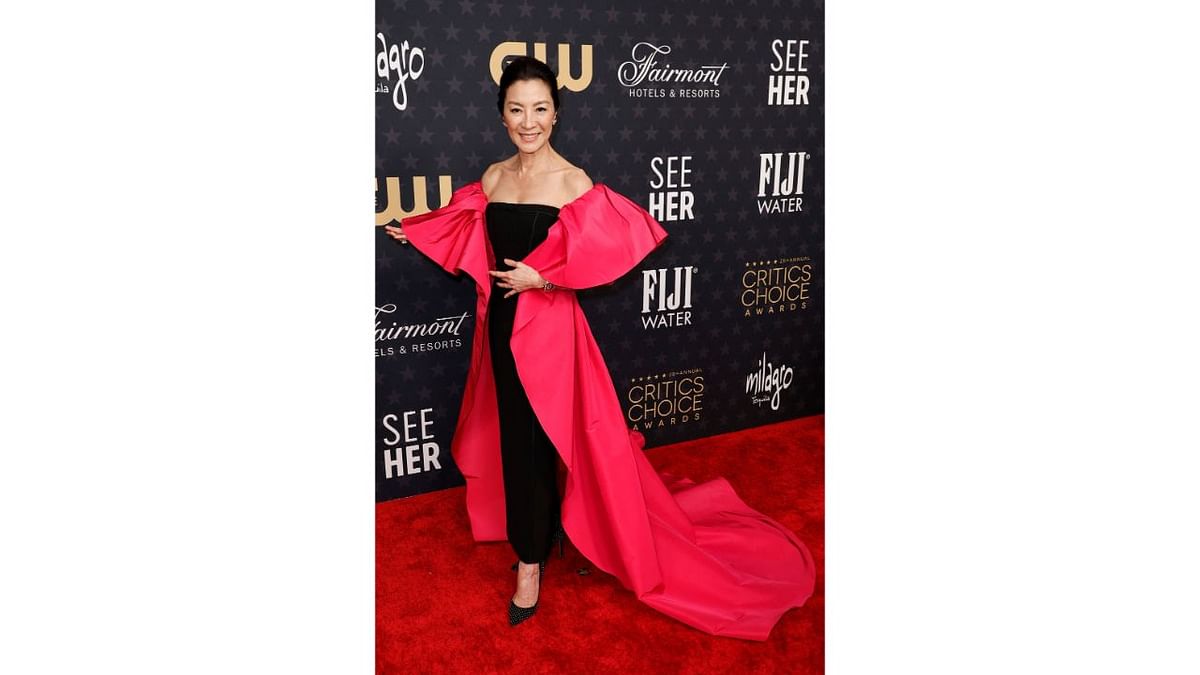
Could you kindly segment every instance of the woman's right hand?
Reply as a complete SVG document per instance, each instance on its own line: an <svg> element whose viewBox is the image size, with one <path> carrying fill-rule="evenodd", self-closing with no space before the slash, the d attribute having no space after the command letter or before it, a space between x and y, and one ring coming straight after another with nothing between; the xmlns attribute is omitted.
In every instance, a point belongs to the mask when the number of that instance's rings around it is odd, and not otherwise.
<svg viewBox="0 0 1200 675"><path fill-rule="evenodd" d="M386 233L394 239L399 241L403 244L408 244L408 238L404 233L401 226L386 225L385 228Z"/></svg>

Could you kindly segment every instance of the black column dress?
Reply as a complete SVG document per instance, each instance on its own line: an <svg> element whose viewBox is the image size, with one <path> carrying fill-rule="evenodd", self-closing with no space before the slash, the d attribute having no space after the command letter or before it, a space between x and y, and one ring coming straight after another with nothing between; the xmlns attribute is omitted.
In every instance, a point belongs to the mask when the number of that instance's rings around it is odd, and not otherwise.
<svg viewBox="0 0 1200 675"><path fill-rule="evenodd" d="M503 298L511 289L495 285L494 279L488 309L488 336L497 396L508 539L520 560L526 563L536 563L546 559L554 531L558 528L560 504L557 485L557 453L533 412L517 373L509 342L513 328L518 295ZM550 226L556 221L559 209L548 205L525 203L489 202L485 210L486 230L494 255L497 270L513 269L503 259L521 260L546 238ZM545 292L537 289L523 292Z"/></svg>

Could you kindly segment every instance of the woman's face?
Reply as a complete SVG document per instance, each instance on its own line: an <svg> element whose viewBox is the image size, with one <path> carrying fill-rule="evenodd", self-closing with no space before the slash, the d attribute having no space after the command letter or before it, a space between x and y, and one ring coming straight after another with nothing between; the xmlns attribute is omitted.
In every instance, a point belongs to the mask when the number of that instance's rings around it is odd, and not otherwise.
<svg viewBox="0 0 1200 675"><path fill-rule="evenodd" d="M549 141L556 113L548 84L540 79L514 81L506 91L505 105L502 119L508 131L510 138L521 152L534 152L540 149Z"/></svg>

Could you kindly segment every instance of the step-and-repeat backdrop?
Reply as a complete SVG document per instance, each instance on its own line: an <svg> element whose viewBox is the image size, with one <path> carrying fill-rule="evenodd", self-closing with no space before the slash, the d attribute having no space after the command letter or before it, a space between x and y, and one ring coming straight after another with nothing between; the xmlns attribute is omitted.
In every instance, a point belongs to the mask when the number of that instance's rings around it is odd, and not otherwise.
<svg viewBox="0 0 1200 675"><path fill-rule="evenodd" d="M452 277L413 248L387 237L382 226L444 205L454 190L480 178L487 165L515 154L495 104L500 73L511 57L530 54L548 63L559 78L561 106L551 143L567 160L648 210L671 235L642 264L613 285L579 292L580 301L611 372L629 426L642 430L650 447L823 412L823 7L820 0L646 2L611 0L599 4L536 0L379 0L374 44L376 149L376 494L381 501L463 484L449 450L461 402L474 330L474 288L469 276Z"/></svg>

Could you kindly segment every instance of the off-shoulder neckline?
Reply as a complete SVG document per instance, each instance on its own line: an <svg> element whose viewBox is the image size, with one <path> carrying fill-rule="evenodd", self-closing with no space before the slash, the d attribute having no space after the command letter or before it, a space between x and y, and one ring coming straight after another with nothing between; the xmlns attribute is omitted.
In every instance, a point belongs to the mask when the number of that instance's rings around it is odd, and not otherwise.
<svg viewBox="0 0 1200 675"><path fill-rule="evenodd" d="M557 208L560 212L570 206L582 200L586 197L599 189L604 184L600 182L594 182L592 187L587 190L579 196L560 207L555 207L551 205L529 202L520 203L516 202L490 201L483 190L481 181L476 181L472 184L475 185L486 204L508 204L518 206L541 206L549 208Z"/></svg>
<svg viewBox="0 0 1200 675"><path fill-rule="evenodd" d="M556 210L561 210L562 207L557 207L547 204L527 202L520 203L499 201L486 201L486 205L498 205L520 207L541 207Z"/></svg>

